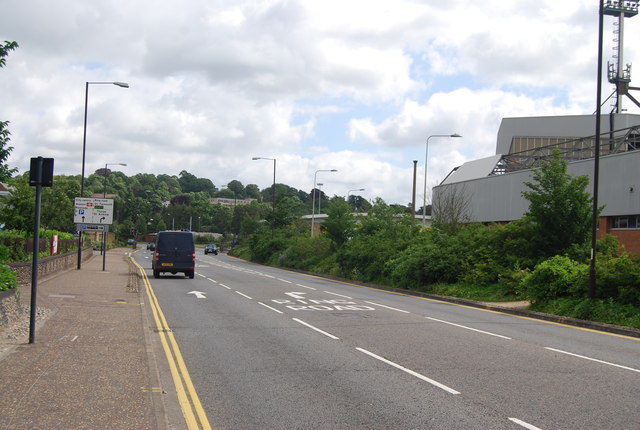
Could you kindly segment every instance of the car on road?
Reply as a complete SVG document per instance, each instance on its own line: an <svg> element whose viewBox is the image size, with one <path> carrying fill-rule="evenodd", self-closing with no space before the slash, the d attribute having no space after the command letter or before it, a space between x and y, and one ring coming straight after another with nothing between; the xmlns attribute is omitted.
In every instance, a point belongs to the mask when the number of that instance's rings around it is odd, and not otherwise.
<svg viewBox="0 0 640 430"><path fill-rule="evenodd" d="M213 253L214 255L218 255L219 251L219 249L217 245L215 244L209 244L205 246L204 251L205 254Z"/></svg>
<svg viewBox="0 0 640 430"><path fill-rule="evenodd" d="M194 279L195 269L195 245L193 233L188 231L160 231L156 238L154 254L152 260L152 269L154 278L159 278L161 273L169 272L175 274L180 272L190 279Z"/></svg>
<svg viewBox="0 0 640 430"><path fill-rule="evenodd" d="M147 245L147 250L153 250L151 251L155 250L155 242L148 242Z"/></svg>
<svg viewBox="0 0 640 430"><path fill-rule="evenodd" d="M130 246L136 247L136 240L131 238L127 240L127 245Z"/></svg>

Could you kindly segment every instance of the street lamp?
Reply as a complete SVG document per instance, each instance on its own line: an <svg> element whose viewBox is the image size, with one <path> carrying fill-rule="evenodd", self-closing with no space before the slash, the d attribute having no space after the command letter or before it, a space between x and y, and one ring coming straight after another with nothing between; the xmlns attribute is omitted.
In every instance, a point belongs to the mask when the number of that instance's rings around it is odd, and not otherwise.
<svg viewBox="0 0 640 430"><path fill-rule="evenodd" d="M429 140L434 137L444 137L459 138L463 136L457 133L453 134L442 134L430 135L426 141L425 154L424 179L423 200L422 227L425 228L426 226L426 201L427 179L427 175L428 153L428 148Z"/></svg>
<svg viewBox="0 0 640 430"><path fill-rule="evenodd" d="M81 182L80 197L83 197L84 185L85 164L86 152L86 143L87 121L88 99L88 95L89 85L108 84L116 85L116 86L124 88L129 88L129 84L122 82L86 82L85 93L84 120L83 142L82 159ZM78 255L77 270L81 269L82 239L82 231L79 231L78 236Z"/></svg>
<svg viewBox="0 0 640 430"><path fill-rule="evenodd" d="M258 157L252 157L252 160L273 160L273 175L272 198L272 210L273 214L272 227L272 235L273 237L275 227L275 223L276 219L275 218L276 196L276 158Z"/></svg>
<svg viewBox="0 0 640 430"><path fill-rule="evenodd" d="M317 181L317 174L320 172L337 172L337 170L335 169L332 169L328 170L317 170L314 175L314 184L312 192L312 209L311 230L311 237L315 236L314 235L315 212L315 193Z"/></svg>
<svg viewBox="0 0 640 430"><path fill-rule="evenodd" d="M365 191L365 189L363 188L359 189L356 189L348 190L347 199L347 204L348 202L350 193L353 191L358 191L356 192ZM354 211L357 211L356 203L354 199Z"/></svg>
<svg viewBox="0 0 640 430"><path fill-rule="evenodd" d="M106 189L107 183L108 167L110 165L114 165L127 166L127 164L125 163L107 163L105 164L104 177L104 183L103 198L106 198Z"/></svg>
<svg viewBox="0 0 640 430"><path fill-rule="evenodd" d="M319 192L318 205L318 214L322 213L321 212L321 208L322 192L322 186L325 184L321 183L317 183L317 187Z"/></svg>

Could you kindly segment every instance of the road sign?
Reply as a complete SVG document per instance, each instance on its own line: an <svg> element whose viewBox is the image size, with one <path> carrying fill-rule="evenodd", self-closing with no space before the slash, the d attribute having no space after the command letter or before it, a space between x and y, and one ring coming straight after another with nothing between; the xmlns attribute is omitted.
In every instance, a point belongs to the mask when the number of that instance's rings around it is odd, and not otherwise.
<svg viewBox="0 0 640 430"><path fill-rule="evenodd" d="M109 230L109 225L101 224L77 224L77 231L90 232L108 232Z"/></svg>
<svg viewBox="0 0 640 430"><path fill-rule="evenodd" d="M109 225L113 223L113 199L85 198L75 198L74 224L105 224Z"/></svg>

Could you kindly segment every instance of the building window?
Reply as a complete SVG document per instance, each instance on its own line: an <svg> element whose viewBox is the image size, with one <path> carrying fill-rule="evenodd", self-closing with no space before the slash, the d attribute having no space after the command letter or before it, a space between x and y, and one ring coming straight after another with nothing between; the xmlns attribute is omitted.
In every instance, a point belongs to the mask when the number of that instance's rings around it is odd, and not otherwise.
<svg viewBox="0 0 640 430"><path fill-rule="evenodd" d="M619 216L613 217L613 221L612 228L615 229L640 229L640 215L629 215L625 216Z"/></svg>

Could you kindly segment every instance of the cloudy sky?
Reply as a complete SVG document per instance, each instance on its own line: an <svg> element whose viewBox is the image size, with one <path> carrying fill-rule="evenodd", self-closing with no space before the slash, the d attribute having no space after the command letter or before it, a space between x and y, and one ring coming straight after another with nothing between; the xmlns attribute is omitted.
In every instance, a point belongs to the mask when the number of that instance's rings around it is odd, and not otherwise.
<svg viewBox="0 0 640 430"><path fill-rule="evenodd" d="M595 109L598 20L598 0L481 1L461 0L135 0L4 0L0 17L0 41L15 40L21 46L8 57L6 67L0 70L0 119L10 121L12 154L7 163L24 173L32 156L54 157L56 174L74 175L81 172L85 82L129 82L130 88L94 84L89 86L86 171L92 172L108 163L124 163L128 166L109 166L130 176L139 173L179 175L182 170L211 180L218 187L235 179L267 188L273 180L273 163L251 157L277 158L277 181L309 192L317 170L338 169L337 173L319 172L317 177L327 195L346 195L349 190L365 188L360 194L369 199L381 197L389 203L407 204L411 201L413 161L418 160L418 184L422 184L426 141L429 135L459 133L463 138L432 138L429 142L428 182L431 187L461 163L494 154L498 128L502 117L591 114ZM625 63L640 62L640 19L636 17L625 21ZM605 16L604 61L612 59L613 18ZM605 82L603 92L607 98L613 87ZM639 109L627 102L629 113L640 113Z"/></svg>

